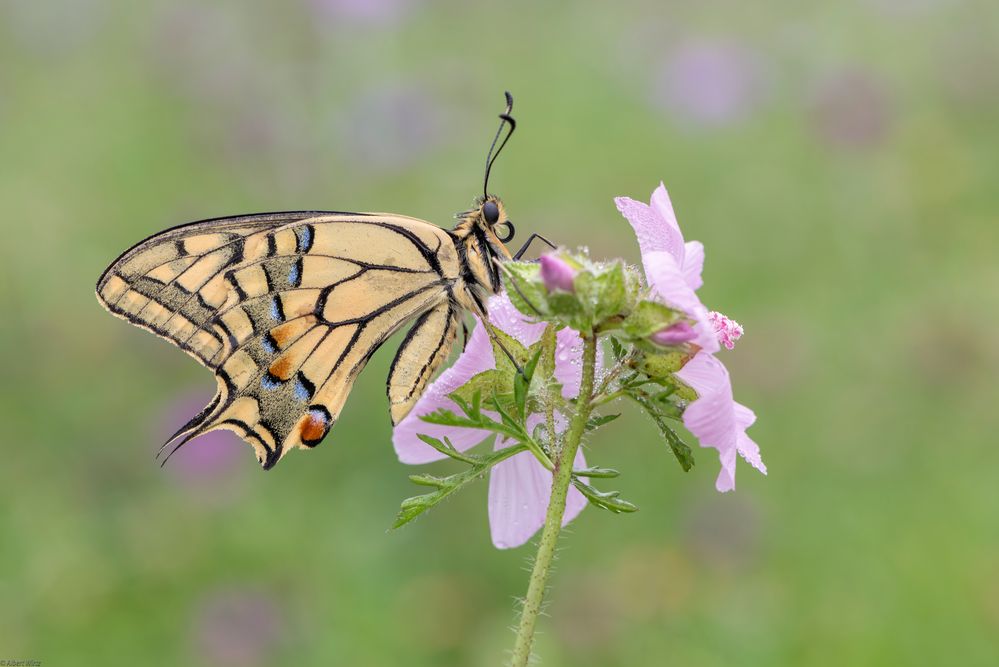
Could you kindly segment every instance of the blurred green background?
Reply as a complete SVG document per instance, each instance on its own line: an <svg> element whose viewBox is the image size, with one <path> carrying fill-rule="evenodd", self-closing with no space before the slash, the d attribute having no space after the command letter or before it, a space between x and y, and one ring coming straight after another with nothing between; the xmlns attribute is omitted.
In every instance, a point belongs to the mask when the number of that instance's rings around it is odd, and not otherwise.
<svg viewBox="0 0 999 667"><path fill-rule="evenodd" d="M550 666L890 665L999 665L999 390L999 261L999 10L995 3L954 0L854 0L805 6L790 2L463 3L404 0L191 1L5 0L0 5L0 267L3 461L0 465L0 659L41 659L44 665L317 665L498 665L513 641L514 598L525 593L530 546L501 553L489 544L484 482L402 531L387 532L400 500L417 492L393 454L383 384L393 350L386 346L363 375L331 437L313 453L295 452L273 471L261 473L249 448L224 434L189 446L161 471L152 454L172 427L197 411L212 392L211 376L176 349L102 312L92 293L98 274L120 251L153 232L189 220L243 212L314 208L399 211L445 225L480 192L483 159L506 88L514 92L520 128L494 171L493 190L504 197L523 239L532 230L605 257L638 258L636 243L611 198L625 194L645 201L661 178L668 186L686 235L707 245L704 302L742 322L747 335L725 359L738 397L760 416L750 433L761 446L769 478L740 463L736 493L716 494L717 455L701 449L695 470L684 475L648 420L631 411L588 444L589 461L622 470L618 486L642 511L625 517L587 508L564 540L537 651Z"/></svg>

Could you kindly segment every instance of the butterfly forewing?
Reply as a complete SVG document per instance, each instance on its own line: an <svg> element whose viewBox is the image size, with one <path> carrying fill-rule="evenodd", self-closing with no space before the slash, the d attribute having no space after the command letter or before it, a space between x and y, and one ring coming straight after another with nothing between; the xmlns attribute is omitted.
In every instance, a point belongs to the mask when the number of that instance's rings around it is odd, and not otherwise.
<svg viewBox="0 0 999 667"><path fill-rule="evenodd" d="M446 231L421 220L384 214L301 212L234 217L195 223L163 232L131 248L109 267L98 283L98 298L112 312L167 339L215 371L218 382L217 398L177 434L185 441L209 430L223 427L235 431L255 448L258 460L268 469L292 446L312 447L322 440L338 416L359 372L385 339L413 318L420 318L395 360L388 387L394 420L405 414L451 347L457 320L450 289L461 271L457 252Z"/></svg>

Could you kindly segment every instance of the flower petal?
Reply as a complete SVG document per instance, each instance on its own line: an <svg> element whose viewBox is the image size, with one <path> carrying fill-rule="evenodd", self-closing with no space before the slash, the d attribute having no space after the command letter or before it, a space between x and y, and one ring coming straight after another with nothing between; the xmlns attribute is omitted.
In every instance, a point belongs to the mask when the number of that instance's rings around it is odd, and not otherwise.
<svg viewBox="0 0 999 667"><path fill-rule="evenodd" d="M766 469L760 459L758 447L744 432L756 420L752 411L733 400L729 375L723 364L710 354L700 351L676 375L697 392L698 398L684 409L683 423L698 439L702 447L711 447L718 450L722 466L722 470L716 482L716 488L723 492L733 489L735 485L735 461L737 452L742 454L751 464L765 474Z"/></svg>
<svg viewBox="0 0 999 667"><path fill-rule="evenodd" d="M454 364L429 385L410 413L394 427L392 436L394 448L401 462L409 464L425 463L446 458L445 456L419 439L417 434L423 434L442 439L447 436L457 449L463 451L477 444L491 434L487 431L430 424L419 418L442 408L457 411L457 407L447 396L478 373L495 368L495 360L487 332L481 322L476 318L476 324L464 351Z"/></svg>
<svg viewBox="0 0 999 667"><path fill-rule="evenodd" d="M552 474L539 463L532 453L524 451L494 466L490 474L488 509L492 541L497 548L506 549L520 546L527 542L544 524L551 493ZM587 504L585 497L571 485L568 492L562 526L566 525L577 516ZM581 449L575 457L574 470L587 467ZM497 442L497 450L502 446Z"/></svg>
<svg viewBox="0 0 999 667"><path fill-rule="evenodd" d="M747 407L737 402L734 404L736 422L740 430L738 434L737 445L738 453L749 463L755 468L764 474L767 474L767 469L761 458L759 447L744 431L755 422L756 418L755 413Z"/></svg>
<svg viewBox="0 0 999 667"><path fill-rule="evenodd" d="M682 232L678 223L670 198L662 180L656 190L652 193L650 203L651 207L664 222L679 235L681 247L683 243Z"/></svg>
<svg viewBox="0 0 999 667"><path fill-rule="evenodd" d="M698 335L694 342L707 352L716 352L719 348L719 343L709 320L707 310L688 283L679 265L671 253L663 251L656 251L644 255L646 277L651 287L667 305L682 311L695 321L695 329Z"/></svg>
<svg viewBox="0 0 999 667"><path fill-rule="evenodd" d="M540 322L532 322L513 305L505 291L490 298L487 304L490 322L496 327L516 339L525 346L530 346L540 338L546 325Z"/></svg>
<svg viewBox="0 0 999 667"><path fill-rule="evenodd" d="M685 280L692 290L698 290L703 284L702 274L704 259L704 247L702 243L698 241L690 241L685 244L685 249L684 258L682 264L682 271Z"/></svg>
<svg viewBox="0 0 999 667"><path fill-rule="evenodd" d="M666 218L653 207L626 197L617 197L615 201L616 207L629 222L633 228L639 243L644 264L646 255L653 252L667 252L672 255L678 264L682 264L684 253L684 241L674 218ZM665 200L668 204L668 195Z"/></svg>

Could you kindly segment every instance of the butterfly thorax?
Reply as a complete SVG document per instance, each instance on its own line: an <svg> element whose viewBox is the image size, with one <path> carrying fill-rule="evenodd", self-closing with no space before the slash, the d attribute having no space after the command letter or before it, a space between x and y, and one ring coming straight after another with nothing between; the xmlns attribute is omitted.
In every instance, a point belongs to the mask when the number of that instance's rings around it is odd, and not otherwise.
<svg viewBox="0 0 999 667"><path fill-rule="evenodd" d="M472 210L459 214L458 223L450 233L458 251L462 269L461 281L477 307L467 306L474 310L484 311L484 302L501 289L501 278L497 262L511 259L511 254L496 232L496 228L509 224L503 204L496 196L479 199ZM462 296L460 288L455 294L460 301Z"/></svg>

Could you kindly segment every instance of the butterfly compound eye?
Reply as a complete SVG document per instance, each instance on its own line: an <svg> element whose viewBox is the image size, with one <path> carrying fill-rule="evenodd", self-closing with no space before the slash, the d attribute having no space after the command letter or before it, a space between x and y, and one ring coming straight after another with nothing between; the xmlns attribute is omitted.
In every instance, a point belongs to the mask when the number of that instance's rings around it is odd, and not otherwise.
<svg viewBox="0 0 999 667"><path fill-rule="evenodd" d="M495 224L499 218L499 210L497 204L492 201L487 201L482 208L482 212L486 222L490 224Z"/></svg>

